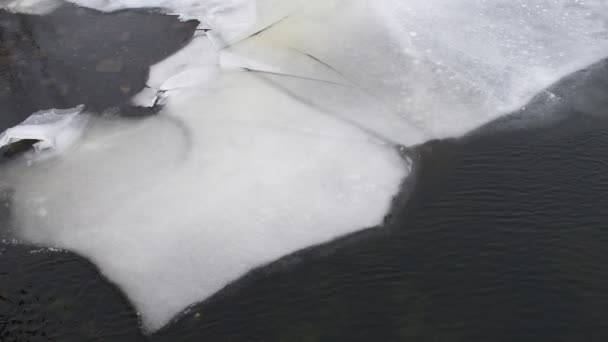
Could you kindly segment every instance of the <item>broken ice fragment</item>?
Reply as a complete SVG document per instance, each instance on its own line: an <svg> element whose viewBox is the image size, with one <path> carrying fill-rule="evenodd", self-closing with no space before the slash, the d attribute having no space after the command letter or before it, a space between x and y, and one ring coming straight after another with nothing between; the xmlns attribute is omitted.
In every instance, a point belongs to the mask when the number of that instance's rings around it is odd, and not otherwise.
<svg viewBox="0 0 608 342"><path fill-rule="evenodd" d="M76 118L82 113L84 106L80 105L76 107L68 109L54 109L39 111L33 114L24 121L18 125L8 129L0 134L0 148L25 140L34 140L39 141L33 147L37 153L46 152L60 153L66 149L74 143L84 128L84 119Z"/></svg>
<svg viewBox="0 0 608 342"><path fill-rule="evenodd" d="M210 85L212 80L216 78L219 70L218 54L216 49L212 45L206 35L195 35L191 42L184 48L175 54L163 61L151 67L149 77L147 81L147 87L134 96L132 103L137 106L147 107L151 107L162 102L166 95L166 92L178 89L191 88L197 87L202 89L206 84Z"/></svg>

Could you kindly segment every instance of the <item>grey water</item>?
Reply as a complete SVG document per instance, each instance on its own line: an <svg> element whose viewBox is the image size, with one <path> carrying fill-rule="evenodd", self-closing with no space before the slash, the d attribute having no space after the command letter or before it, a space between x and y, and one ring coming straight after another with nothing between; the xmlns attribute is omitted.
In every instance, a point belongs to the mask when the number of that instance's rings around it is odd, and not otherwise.
<svg viewBox="0 0 608 342"><path fill-rule="evenodd" d="M140 333L137 315L121 292L98 273L94 265L70 252L50 252L29 246L0 243L0 341L476 341L608 341L608 186L608 61L603 61L569 76L541 94L525 107L462 138L429 142L409 152L418 166L395 203L384 225L290 255L266 267L254 271L205 302L199 304L158 333L147 337ZM143 114L125 103L143 87L149 67L186 44L197 24L179 22L175 18L145 11L125 11L109 15L67 5L51 15L42 17L0 12L0 131L15 124L40 108L69 107L85 102L97 112L118 106L125 114ZM0 213L0 237L9 228L6 223L11 211L2 206Z"/></svg>

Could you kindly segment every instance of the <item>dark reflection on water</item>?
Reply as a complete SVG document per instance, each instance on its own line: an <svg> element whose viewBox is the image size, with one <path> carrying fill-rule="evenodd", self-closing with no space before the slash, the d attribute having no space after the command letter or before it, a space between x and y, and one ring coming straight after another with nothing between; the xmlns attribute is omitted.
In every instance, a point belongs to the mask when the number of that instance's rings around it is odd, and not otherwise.
<svg viewBox="0 0 608 342"><path fill-rule="evenodd" d="M290 341L570 341L606 341L608 337L608 212L605 198L608 189L608 62L602 62L557 84L517 114L491 124L462 139L434 142L418 147L418 169L408 201L399 198L385 227L362 232L335 242L298 253L252 273L206 302L198 305L173 324L152 337L144 337L137 331L137 317L122 294L101 278L91 264L69 253L32 253L36 248L0 244L0 341Z"/></svg>

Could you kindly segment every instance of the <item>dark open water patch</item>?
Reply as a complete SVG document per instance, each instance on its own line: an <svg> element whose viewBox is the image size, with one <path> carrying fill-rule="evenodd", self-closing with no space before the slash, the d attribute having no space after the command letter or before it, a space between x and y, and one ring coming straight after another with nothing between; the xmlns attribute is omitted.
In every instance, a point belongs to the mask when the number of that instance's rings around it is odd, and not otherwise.
<svg viewBox="0 0 608 342"><path fill-rule="evenodd" d="M124 104L145 86L150 66L164 59L183 46L190 40L198 22L180 22L174 17L148 11L122 11L110 15L66 4L51 14L43 16L10 13L0 10L0 130L17 124L34 112L42 109L75 107L80 104L86 104L88 110L99 111Z"/></svg>
<svg viewBox="0 0 608 342"><path fill-rule="evenodd" d="M98 275L94 266L76 255L66 252L52 252L42 249L14 245L4 246L0 245L0 341L6 342L47 341L113 341L116 335L122 341L138 341L142 339L136 328L138 320L136 314L131 310L125 309L126 300L118 290L106 284L102 278Z"/></svg>
<svg viewBox="0 0 608 342"><path fill-rule="evenodd" d="M136 315L120 292L100 276L93 265L70 253L41 252L32 247L0 244L0 341L294 341L486 341L608 341L608 210L608 61L572 75L542 94L518 113L497 121L461 139L431 142L417 148L417 171L408 195L400 197L384 227L368 230L328 244L300 252L257 270L191 311L154 336L143 337L138 330ZM153 44L143 36L123 44L164 51L156 35ZM23 99L23 106L44 107L46 90ZM119 16L141 16L146 28L162 32L147 21L162 17L140 12L123 12ZM77 103L94 99L98 87L71 93ZM81 15L92 14L88 21L77 26L95 25L94 20L115 20L86 10ZM108 39L105 25L86 34L99 34L96 46ZM129 97L109 94L102 106L115 105ZM98 72L81 75L84 83L100 84ZM108 72L110 84L117 85L124 81L120 72ZM95 64L84 47L74 62L90 60L89 69ZM34 66L23 66L24 72L42 75ZM131 38L144 31L133 24ZM18 91L3 99L18 102ZM134 60L142 58L151 51L141 50ZM16 48L16 52L28 55L27 47ZM164 47L177 48L167 37ZM73 86L73 79L61 82ZM0 82L7 82L3 73Z"/></svg>

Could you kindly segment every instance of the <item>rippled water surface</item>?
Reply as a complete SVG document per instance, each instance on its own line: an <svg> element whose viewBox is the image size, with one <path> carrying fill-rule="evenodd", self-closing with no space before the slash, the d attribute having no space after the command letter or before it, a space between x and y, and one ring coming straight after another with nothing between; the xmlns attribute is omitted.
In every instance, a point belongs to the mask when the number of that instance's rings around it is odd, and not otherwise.
<svg viewBox="0 0 608 342"><path fill-rule="evenodd" d="M460 139L431 142L409 152L417 158L415 174L397 199L384 227L366 231L294 254L256 271L190 311L153 336L141 335L137 316L125 298L113 285L103 279L92 264L68 252L55 252L9 243L0 244L0 341L451 341L606 341L608 337L608 210L608 62L602 62L567 78L549 90L556 96L540 95L524 109ZM0 127L4 129L43 107L66 107L85 102L99 109L121 106L143 86L148 67L178 49L191 37L195 25L177 22L174 18L143 12L123 12L109 16L69 6L46 18L0 12ZM0 209L1 235L7 235L9 208ZM4 202L11 194L2 194Z"/></svg>

